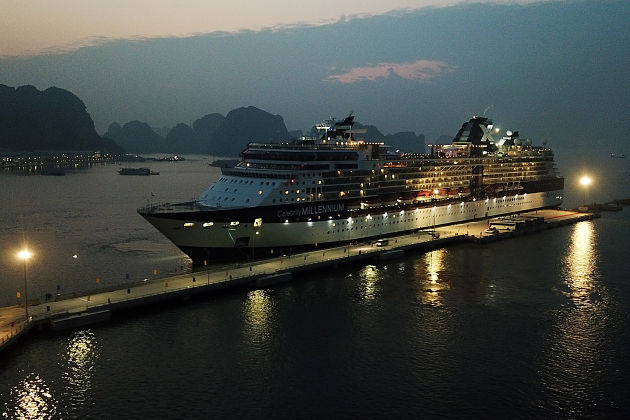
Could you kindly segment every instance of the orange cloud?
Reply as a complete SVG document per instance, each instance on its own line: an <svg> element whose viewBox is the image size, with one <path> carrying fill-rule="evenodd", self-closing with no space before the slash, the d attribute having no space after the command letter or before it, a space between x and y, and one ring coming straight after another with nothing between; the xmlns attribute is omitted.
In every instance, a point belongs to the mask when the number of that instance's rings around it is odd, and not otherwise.
<svg viewBox="0 0 630 420"><path fill-rule="evenodd" d="M424 81L429 80L443 74L455 71L457 67L442 61L428 60L419 60L409 63L380 63L374 66L358 67L353 68L346 73L328 76L325 80L334 82L345 83L353 83L361 81L370 81L379 78L388 78L394 74L405 79Z"/></svg>

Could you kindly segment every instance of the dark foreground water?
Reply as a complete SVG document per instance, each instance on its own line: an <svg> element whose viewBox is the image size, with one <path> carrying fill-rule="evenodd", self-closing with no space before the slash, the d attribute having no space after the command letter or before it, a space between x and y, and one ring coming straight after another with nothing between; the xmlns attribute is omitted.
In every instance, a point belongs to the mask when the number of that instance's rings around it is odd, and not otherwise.
<svg viewBox="0 0 630 420"><path fill-rule="evenodd" d="M333 272L314 272L283 287L254 291L233 291L131 314L104 325L71 332L34 334L15 348L3 353L0 360L0 411L5 418L416 418L424 417L456 418L600 418L623 417L630 412L630 254L628 247L630 208L623 212L526 237L485 245L461 245L371 266L348 266ZM123 228L113 228L113 240L101 231L99 239L101 253L84 251L84 255L123 262L116 268L109 267L103 281L116 278L134 258L144 269L161 261L148 244L156 244L168 264L187 263L138 221L126 226L135 246L123 247ZM113 183L128 177L108 177L114 166L86 173L84 183L94 174ZM18 288L20 277L15 281L4 270L3 282ZM81 275L70 278L68 287L80 288ZM37 235L43 243L49 234L42 228ZM127 182L157 182L161 176ZM83 249L90 251L90 238L83 238Z"/></svg>

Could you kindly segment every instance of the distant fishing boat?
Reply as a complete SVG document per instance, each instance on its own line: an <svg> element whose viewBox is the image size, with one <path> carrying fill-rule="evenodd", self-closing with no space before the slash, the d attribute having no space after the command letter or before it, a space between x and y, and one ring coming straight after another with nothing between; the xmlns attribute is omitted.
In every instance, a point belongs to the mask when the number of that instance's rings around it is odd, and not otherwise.
<svg viewBox="0 0 630 420"><path fill-rule="evenodd" d="M621 153L622 154L610 153L610 157L613 158L624 158L626 157L625 154Z"/></svg>

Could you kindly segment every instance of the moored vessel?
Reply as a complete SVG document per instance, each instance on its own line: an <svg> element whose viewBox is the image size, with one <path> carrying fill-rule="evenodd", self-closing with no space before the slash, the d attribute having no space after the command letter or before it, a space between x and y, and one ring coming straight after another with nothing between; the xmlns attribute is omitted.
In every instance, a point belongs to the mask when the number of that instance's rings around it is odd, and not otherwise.
<svg viewBox="0 0 630 420"><path fill-rule="evenodd" d="M146 168L142 167L144 168L122 168L117 171L121 175L135 175L144 176L155 175L159 175L159 172L153 171L150 170L150 168Z"/></svg>
<svg viewBox="0 0 630 420"><path fill-rule="evenodd" d="M386 144L356 139L357 130L353 130L354 116L341 121L329 120L317 125L318 135L281 143L250 143L242 153L240 161L233 168L221 168L221 177L195 200L181 203L150 204L137 210L140 214L197 263L271 257L301 250L335 245L343 243L384 238L388 236L469 220L475 220L542 208L558 207L562 201L564 179L558 175L551 150L521 139L517 131L507 131L499 140L494 138L499 132L488 118L474 117L464 123L450 145L431 145L429 154L393 152Z"/></svg>

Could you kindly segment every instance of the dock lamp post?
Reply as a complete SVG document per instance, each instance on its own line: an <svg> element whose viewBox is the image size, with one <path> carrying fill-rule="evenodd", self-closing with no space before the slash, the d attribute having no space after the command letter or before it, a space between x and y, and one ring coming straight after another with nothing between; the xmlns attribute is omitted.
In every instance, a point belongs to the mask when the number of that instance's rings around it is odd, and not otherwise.
<svg viewBox="0 0 630 420"><path fill-rule="evenodd" d="M585 204L586 206L588 188L592 183L592 179L587 175L585 175L581 177L579 181L582 186L583 186L584 190L584 198Z"/></svg>
<svg viewBox="0 0 630 420"><path fill-rule="evenodd" d="M439 193L439 190L438 189L434 189L433 192L433 199L434 203L433 210L433 230L435 233L436 221L436 210L437 212L436 204L435 200L436 200L435 196Z"/></svg>
<svg viewBox="0 0 630 420"><path fill-rule="evenodd" d="M28 304L27 281L27 265L28 261L33 254L26 248L18 252L18 258L23 261L24 281L24 298L25 314L27 322L29 317L28 312Z"/></svg>

